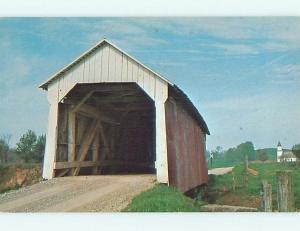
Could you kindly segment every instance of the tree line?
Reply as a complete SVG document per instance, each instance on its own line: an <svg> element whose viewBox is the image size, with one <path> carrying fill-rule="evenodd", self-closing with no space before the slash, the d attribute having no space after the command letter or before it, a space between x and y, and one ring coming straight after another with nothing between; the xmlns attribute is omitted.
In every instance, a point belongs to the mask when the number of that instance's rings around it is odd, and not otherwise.
<svg viewBox="0 0 300 231"><path fill-rule="evenodd" d="M216 149L211 151L207 153L208 157L212 156L214 161L230 162L231 163L240 162L244 160L246 155L248 156L248 160L254 160L257 158L253 143L249 141L247 141L227 150L223 150L222 146L217 146Z"/></svg>
<svg viewBox="0 0 300 231"><path fill-rule="evenodd" d="M213 159L213 162L218 164L221 165L225 163L231 164L238 163L244 161L246 155L248 156L248 160L251 161L258 160L263 161L263 162L271 159L270 152L269 154L267 149L264 149L256 151L252 142L251 141L247 141L227 150L223 150L222 146L217 146L216 149L211 151L207 151L206 154L207 159L209 159L212 155ZM300 161L300 143L293 146L292 149L293 152ZM274 149L274 157L276 161L276 152Z"/></svg>
<svg viewBox="0 0 300 231"><path fill-rule="evenodd" d="M41 163L43 160L45 148L46 136L43 134L38 136L34 131L29 130L22 135L15 148L10 147L10 143L11 135L7 134L0 136L0 163L13 163L17 162L30 163Z"/></svg>

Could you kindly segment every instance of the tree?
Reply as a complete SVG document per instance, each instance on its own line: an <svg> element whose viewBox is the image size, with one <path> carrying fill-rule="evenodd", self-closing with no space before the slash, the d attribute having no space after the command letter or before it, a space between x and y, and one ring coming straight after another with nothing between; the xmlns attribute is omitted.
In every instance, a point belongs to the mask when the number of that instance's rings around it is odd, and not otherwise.
<svg viewBox="0 0 300 231"><path fill-rule="evenodd" d="M35 154L34 159L38 161L38 162L42 162L43 160L45 149L46 136L44 135L42 135L38 137L34 146L34 152Z"/></svg>
<svg viewBox="0 0 300 231"><path fill-rule="evenodd" d="M29 161L33 161L35 156L35 145L37 138L37 137L34 131L30 130L29 130L23 135L22 136L17 144L16 152L20 157L20 158L24 160L25 163L28 163Z"/></svg>
<svg viewBox="0 0 300 231"><path fill-rule="evenodd" d="M225 152L224 157L225 155L225 160L229 162L240 162L244 161L246 155L248 155L248 160L255 160L256 158L256 154L253 143L248 141L240 144L236 147L234 148L230 148Z"/></svg>
<svg viewBox="0 0 300 231"><path fill-rule="evenodd" d="M258 154L258 158L259 160L264 162L264 161L268 160L268 156L266 152L259 152Z"/></svg>
<svg viewBox="0 0 300 231"><path fill-rule="evenodd" d="M1 162L2 162L6 163L8 159L8 156L9 146L6 140L2 138L0 140L0 158Z"/></svg>
<svg viewBox="0 0 300 231"><path fill-rule="evenodd" d="M3 134L2 136L1 134L0 143L0 157L1 161L6 163L7 161L8 163L8 154L10 150L10 149L9 145L10 141L12 135L10 134Z"/></svg>
<svg viewBox="0 0 300 231"><path fill-rule="evenodd" d="M46 137L45 135L37 136L34 131L30 130L28 130L25 134L24 133L17 144L16 152L23 161L27 163L30 162L42 162L44 154Z"/></svg>
<svg viewBox="0 0 300 231"><path fill-rule="evenodd" d="M224 153L223 148L221 146L217 146L216 149L211 151L210 153L213 157L214 160L219 159L223 159ZM210 154L209 157L207 158L210 158Z"/></svg>
<svg viewBox="0 0 300 231"><path fill-rule="evenodd" d="M239 144L237 147L237 151L241 156L244 160L245 155L248 155L248 158L251 162L251 160L255 160L256 158L256 154L253 143L249 141L247 141L247 142Z"/></svg>
<svg viewBox="0 0 300 231"><path fill-rule="evenodd" d="M292 151L294 155L298 158L299 161L300 159L300 142L299 144L295 144L292 148Z"/></svg>

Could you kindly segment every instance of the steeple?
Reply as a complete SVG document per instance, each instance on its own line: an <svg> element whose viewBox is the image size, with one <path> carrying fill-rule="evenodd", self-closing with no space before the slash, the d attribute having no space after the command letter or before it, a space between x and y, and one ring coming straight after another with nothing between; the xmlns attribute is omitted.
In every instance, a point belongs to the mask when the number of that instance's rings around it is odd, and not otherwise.
<svg viewBox="0 0 300 231"><path fill-rule="evenodd" d="M280 162L281 161L281 157L283 154L283 149L281 144L279 140L277 147L277 162Z"/></svg>

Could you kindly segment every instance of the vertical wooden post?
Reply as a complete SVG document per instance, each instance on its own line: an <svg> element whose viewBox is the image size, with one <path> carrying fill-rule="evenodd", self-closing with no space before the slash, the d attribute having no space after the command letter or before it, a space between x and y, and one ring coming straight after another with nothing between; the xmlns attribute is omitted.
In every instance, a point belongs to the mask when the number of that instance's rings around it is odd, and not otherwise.
<svg viewBox="0 0 300 231"><path fill-rule="evenodd" d="M234 172L232 169L232 187L234 193L236 190L236 181Z"/></svg>
<svg viewBox="0 0 300 231"><path fill-rule="evenodd" d="M281 212L291 212L295 211L295 207L294 196L292 180L292 171L278 171L277 174L277 185L278 183L277 191L278 211Z"/></svg>
<svg viewBox="0 0 300 231"><path fill-rule="evenodd" d="M93 161L98 161L99 151L99 140L100 142L99 138L100 140L99 134L99 130L98 130L95 135L95 137L93 143L92 158ZM93 168L93 173L95 176L98 172L98 167L96 166L94 167Z"/></svg>
<svg viewBox="0 0 300 231"><path fill-rule="evenodd" d="M48 127L46 139L45 153L44 157L43 170L43 178L46 179L52 179L54 176L54 170L53 166L56 159L57 143L57 124L58 118L57 120L58 114L58 103L54 101L55 102L51 102L49 112L48 123Z"/></svg>
<svg viewBox="0 0 300 231"><path fill-rule="evenodd" d="M263 211L266 212L272 212L272 185L270 184L265 180L262 181L263 197L262 196L263 204Z"/></svg>
<svg viewBox="0 0 300 231"><path fill-rule="evenodd" d="M68 113L69 117L68 115L68 162L74 162L76 157L76 117L74 112L70 111ZM73 175L74 169L73 167L70 172L69 171L70 175Z"/></svg>
<svg viewBox="0 0 300 231"><path fill-rule="evenodd" d="M99 131L100 137L102 141L103 145L102 143L103 150L104 151L100 152L100 160L101 162L105 160L107 155L108 155L109 152L108 147L108 141L106 136L106 132L105 134L103 126L100 120L99 127ZM103 171L103 167L99 167L98 169L98 173L101 174Z"/></svg>
<svg viewBox="0 0 300 231"><path fill-rule="evenodd" d="M155 165L157 176L157 181L160 183L165 183L169 184L168 169L167 148L167 141L166 128L165 111L165 107L164 102L155 101L156 117L156 158Z"/></svg>

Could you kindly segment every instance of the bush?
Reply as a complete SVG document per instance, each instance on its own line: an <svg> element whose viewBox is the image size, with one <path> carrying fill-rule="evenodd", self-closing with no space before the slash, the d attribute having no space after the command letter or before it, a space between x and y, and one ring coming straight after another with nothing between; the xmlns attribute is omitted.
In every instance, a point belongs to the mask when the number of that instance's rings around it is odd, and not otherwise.
<svg viewBox="0 0 300 231"><path fill-rule="evenodd" d="M259 152L258 154L258 158L259 160L264 162L264 161L268 160L268 156L266 152Z"/></svg>

